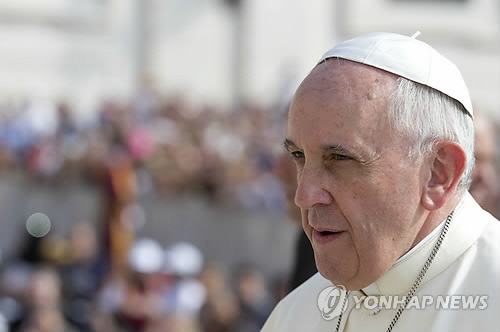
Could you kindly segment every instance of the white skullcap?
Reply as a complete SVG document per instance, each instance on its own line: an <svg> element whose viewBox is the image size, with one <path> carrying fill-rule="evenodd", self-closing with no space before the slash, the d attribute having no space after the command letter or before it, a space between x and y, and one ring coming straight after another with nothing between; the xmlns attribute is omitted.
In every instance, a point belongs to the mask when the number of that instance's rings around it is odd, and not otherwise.
<svg viewBox="0 0 500 332"><path fill-rule="evenodd" d="M375 67L427 86L439 91L460 102L472 118L473 110L469 92L460 72L454 64L427 44L415 38L392 33L370 33L341 43L326 52L318 63L332 57L345 59Z"/></svg>

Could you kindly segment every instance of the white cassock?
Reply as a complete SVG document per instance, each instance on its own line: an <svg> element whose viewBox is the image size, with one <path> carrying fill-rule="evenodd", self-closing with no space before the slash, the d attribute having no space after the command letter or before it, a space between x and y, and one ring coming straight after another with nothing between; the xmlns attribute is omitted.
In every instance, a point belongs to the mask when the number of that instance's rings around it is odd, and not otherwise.
<svg viewBox="0 0 500 332"><path fill-rule="evenodd" d="M480 207L467 192L465 197L456 209L447 234L434 260L415 295L421 299L425 296L433 298L434 304L423 307L423 300L406 308L394 326L393 331L459 332L461 331L500 332L500 222ZM433 249L443 226L444 222L411 250L397 261L381 278L362 290L349 292L347 308L342 317L339 331L353 332L368 331L386 331L397 312L397 308L388 307L372 308L375 301L373 296L397 295L401 298L408 293ZM324 320L318 306L318 296L323 289L332 286L330 282L317 273L282 300L273 311L263 327L261 332L326 332L335 331L338 319ZM371 296L371 302L365 304L359 300L364 297L366 302ZM355 295L359 303L356 308ZM441 296L452 295L447 298Z"/></svg>

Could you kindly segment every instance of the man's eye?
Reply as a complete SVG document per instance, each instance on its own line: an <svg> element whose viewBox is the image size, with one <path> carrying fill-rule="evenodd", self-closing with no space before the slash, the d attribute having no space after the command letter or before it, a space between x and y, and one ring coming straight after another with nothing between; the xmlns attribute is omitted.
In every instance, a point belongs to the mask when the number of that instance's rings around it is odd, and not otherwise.
<svg viewBox="0 0 500 332"><path fill-rule="evenodd" d="M350 157L345 155L337 154L332 154L331 159L334 160L340 161L343 160L349 160L353 158Z"/></svg>
<svg viewBox="0 0 500 332"><path fill-rule="evenodd" d="M297 151L293 151L295 152L291 152L291 154L294 160L295 159L303 159L304 157L304 156L303 152Z"/></svg>

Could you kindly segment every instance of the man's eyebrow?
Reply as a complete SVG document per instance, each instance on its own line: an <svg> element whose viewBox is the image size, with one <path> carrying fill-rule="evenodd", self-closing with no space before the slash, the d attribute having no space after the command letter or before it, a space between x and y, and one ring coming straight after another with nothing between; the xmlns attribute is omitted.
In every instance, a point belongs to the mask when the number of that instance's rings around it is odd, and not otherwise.
<svg viewBox="0 0 500 332"><path fill-rule="evenodd" d="M335 144L331 145L327 145L321 146L321 150L325 153L333 154L337 154L349 156L355 158L359 160L364 160L361 154L357 152L353 149L351 149L340 144ZM283 141L284 148L289 152L295 149L300 149L291 139L287 138Z"/></svg>
<svg viewBox="0 0 500 332"><path fill-rule="evenodd" d="M283 141L283 145L285 149L289 152L291 152L291 150L296 149L298 148L294 142L291 139L287 138Z"/></svg>

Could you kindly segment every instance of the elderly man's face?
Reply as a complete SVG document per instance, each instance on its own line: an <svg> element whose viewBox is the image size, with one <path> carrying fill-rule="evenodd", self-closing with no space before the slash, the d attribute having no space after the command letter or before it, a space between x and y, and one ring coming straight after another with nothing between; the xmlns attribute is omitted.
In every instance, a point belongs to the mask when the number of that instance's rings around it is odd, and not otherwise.
<svg viewBox="0 0 500 332"><path fill-rule="evenodd" d="M422 170L423 160L411 161L407 158L408 142L396 136L389 126L386 111L388 93L394 85L395 77L383 71L348 61L329 60L315 68L298 89L290 109L287 148L296 161L298 173L298 185L295 202L301 209L303 227L313 246L318 269L322 275L337 285L344 285L348 289L358 289L366 286L380 277L401 256L413 246L427 212L419 205L426 179Z"/></svg>

